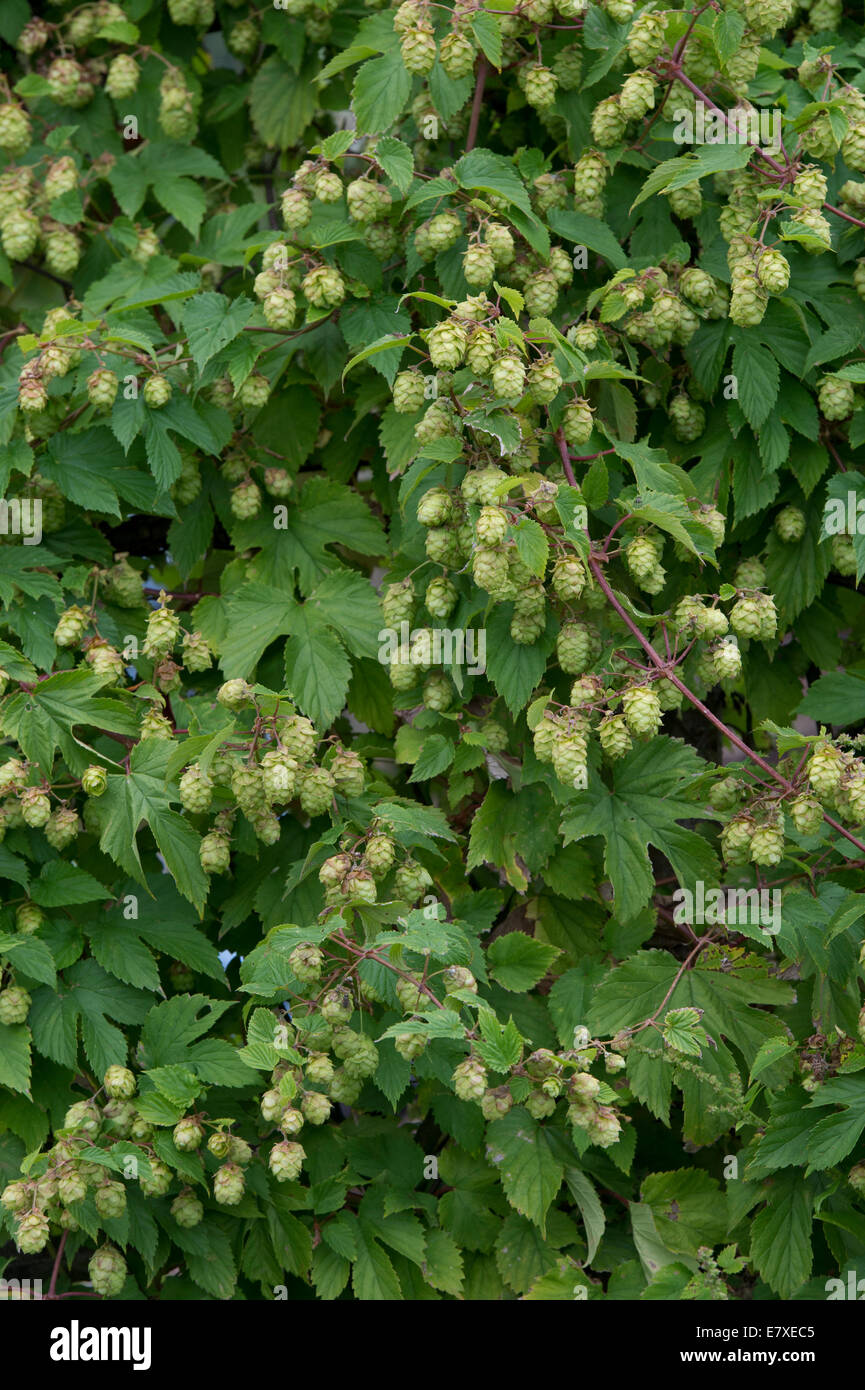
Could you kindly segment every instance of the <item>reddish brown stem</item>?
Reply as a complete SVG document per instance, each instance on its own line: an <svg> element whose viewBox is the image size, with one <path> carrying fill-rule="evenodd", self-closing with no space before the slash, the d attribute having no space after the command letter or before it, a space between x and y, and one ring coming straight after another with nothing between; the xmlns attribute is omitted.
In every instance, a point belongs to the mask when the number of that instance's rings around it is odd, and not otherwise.
<svg viewBox="0 0 865 1390"><path fill-rule="evenodd" d="M642 646L653 663L665 676L714 727L748 758L789 793L795 790L793 784L768 762L753 750L730 728L726 725L684 684L671 667L659 654L618 600L604 575L600 565L594 556L590 556L589 564L595 579L607 599ZM824 811L823 815L826 822L861 851L865 852L865 844Z"/></svg>
<svg viewBox="0 0 865 1390"><path fill-rule="evenodd" d="M488 63L485 57L481 57L478 65L475 88L465 149L467 154L473 149L476 140L485 86L488 70Z"/></svg>
<svg viewBox="0 0 865 1390"><path fill-rule="evenodd" d="M68 1231L64 1230L61 1235L56 1253L52 1270L48 1292L46 1298L54 1300L57 1296L56 1291L56 1286L63 1254L64 1252Z"/></svg>

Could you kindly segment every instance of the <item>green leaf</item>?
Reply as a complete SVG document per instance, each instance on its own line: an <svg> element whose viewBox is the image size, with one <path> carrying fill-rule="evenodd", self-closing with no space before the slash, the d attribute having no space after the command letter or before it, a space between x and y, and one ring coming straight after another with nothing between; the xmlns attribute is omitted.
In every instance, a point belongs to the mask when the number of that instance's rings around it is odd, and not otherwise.
<svg viewBox="0 0 865 1390"><path fill-rule="evenodd" d="M91 875L78 867L60 860L56 860L44 865L38 878L31 883L29 894L33 901L45 908L61 907L108 900L111 896L108 889Z"/></svg>
<svg viewBox="0 0 865 1390"><path fill-rule="evenodd" d="M545 532L537 522L524 518L514 529L514 537L520 558L532 574L543 578L547 564L549 552L549 543Z"/></svg>
<svg viewBox="0 0 865 1390"><path fill-rule="evenodd" d="M523 1040L511 1017L505 1026L500 1023L491 1009L484 1008L479 1011L478 1020L483 1041L476 1044L476 1048L487 1066L500 1073L507 1074L521 1059L523 1048Z"/></svg>
<svg viewBox="0 0 865 1390"><path fill-rule="evenodd" d="M279 637L287 635L292 629L297 605L282 592L265 585L253 582L242 586L228 597L225 604L228 634L220 644L220 663L227 678L248 677L269 645Z"/></svg>
<svg viewBox="0 0 865 1390"><path fill-rule="evenodd" d="M773 356L749 339L741 339L736 345L733 352L732 367L738 383L738 401L744 415L751 425L757 428L767 419L777 398L780 387L780 370Z"/></svg>
<svg viewBox="0 0 865 1390"><path fill-rule="evenodd" d="M357 1228L357 1253L352 1269L352 1284L356 1297L363 1301L397 1301L403 1299L400 1285L389 1257L375 1238L369 1226L359 1222Z"/></svg>
<svg viewBox="0 0 865 1390"><path fill-rule="evenodd" d="M798 711L825 724L850 724L865 719L865 678L850 672L830 672L821 676L809 686L808 691L798 707Z"/></svg>
<svg viewBox="0 0 865 1390"><path fill-rule="evenodd" d="M568 808L561 826L565 845L590 836L602 836L605 842L604 865L613 887L617 914L624 923L633 919L649 900L654 890L654 875L647 847L652 844L667 857L681 886L692 887L699 878L708 887L718 883L718 862L705 838L679 824L694 817L694 805L686 796L704 768L693 748L661 735L617 761L611 772L611 788L598 776L590 777L588 789L578 793Z"/></svg>
<svg viewBox="0 0 865 1390"><path fill-rule="evenodd" d="M712 28L712 35L715 47L721 62L726 64L739 48L745 31L745 22L741 15L733 11L726 11L716 15Z"/></svg>
<svg viewBox="0 0 865 1390"><path fill-rule="evenodd" d="M606 1220L603 1208L593 1184L584 1172L569 1166L564 1168L564 1179L569 1191L583 1218L587 1248L586 1263L591 1265L606 1227Z"/></svg>
<svg viewBox="0 0 865 1390"><path fill-rule="evenodd" d="M495 68L501 68L502 62L502 37L500 25L496 17L484 9L473 12L470 21L470 26L474 37L485 56Z"/></svg>
<svg viewBox="0 0 865 1390"><path fill-rule="evenodd" d="M243 295L231 301L221 294L213 292L206 292L196 296L182 311L182 324L188 339L189 349L199 371L219 352L240 334L254 312L254 304Z"/></svg>
<svg viewBox="0 0 865 1390"><path fill-rule="evenodd" d="M487 624L487 674L513 715L517 713L529 702L532 694L542 680L548 658L555 644L554 624L548 615L546 631L531 645L515 643L510 634L510 615L506 605L496 605Z"/></svg>
<svg viewBox="0 0 865 1390"><path fill-rule="evenodd" d="M381 136L376 145L375 158L388 178L396 185L400 193L404 195L410 187L414 172L414 160L411 148L399 140L390 136Z"/></svg>
<svg viewBox="0 0 865 1390"><path fill-rule="evenodd" d="M545 1234L547 1213L560 1188L565 1167L553 1150L545 1128L521 1107L517 1106L487 1127L486 1160L499 1170L505 1195L515 1210L532 1222Z"/></svg>
<svg viewBox="0 0 865 1390"><path fill-rule="evenodd" d="M279 54L271 54L258 69L250 87L249 113L257 135L269 148L286 149L298 141L314 114L316 103L316 92L314 84L315 62L305 61L299 73L294 71Z"/></svg>
<svg viewBox="0 0 865 1390"><path fill-rule="evenodd" d="M659 192L670 192L703 178L721 172L739 169L748 164L754 153L754 146L747 144L707 144L694 151L690 151L680 157L663 162L653 169L632 205L631 210Z"/></svg>
<svg viewBox="0 0 865 1390"><path fill-rule="evenodd" d="M503 988L515 992L524 992L534 987L548 971L559 953L558 948L544 944L517 930L497 938L489 946L487 957L492 976Z"/></svg>
<svg viewBox="0 0 865 1390"><path fill-rule="evenodd" d="M788 1299L809 1277L812 1265L812 1252L810 1236L812 1222L810 1194L802 1178L797 1172L777 1174L770 1191L768 1203L751 1221L751 1258L763 1279L780 1299Z"/></svg>
<svg viewBox="0 0 865 1390"><path fill-rule="evenodd" d="M126 775L110 775L100 806L105 812L100 840L100 848L140 883L146 883L137 837L142 826L147 825L181 893L198 907L202 907L208 891L208 880L200 864L199 853L200 837L186 818L171 809L172 794L165 790L165 765L170 752L165 745L151 740L136 747L132 752L130 770Z"/></svg>
<svg viewBox="0 0 865 1390"><path fill-rule="evenodd" d="M411 77L403 63L399 49L395 48L382 56L363 63L356 76L352 92L352 105L356 118L358 132L373 134L383 132L396 123L408 100L411 90Z"/></svg>
<svg viewBox="0 0 865 1390"><path fill-rule="evenodd" d="M463 1286L463 1261L459 1247L453 1237L445 1230L430 1230L427 1236L424 1263L424 1275L427 1282L435 1289L441 1290L455 1298L459 1297Z"/></svg>
<svg viewBox="0 0 865 1390"><path fill-rule="evenodd" d="M727 1230L726 1202L716 1180L700 1170L682 1169L677 1171L651 1174L642 1182L641 1199L652 1211L656 1230L666 1249L695 1257L700 1246L720 1244Z"/></svg>
<svg viewBox="0 0 865 1390"><path fill-rule="evenodd" d="M15 1025L0 1025L0 1084L7 1086L13 1091L20 1092L29 1096L31 1067L30 1029L22 1023Z"/></svg>
<svg viewBox="0 0 865 1390"><path fill-rule="evenodd" d="M627 264L627 258L614 234L605 222L578 211L568 211L556 208L551 210L549 216L549 225L555 234L580 246L584 246L600 255L618 271Z"/></svg>
<svg viewBox="0 0 865 1390"><path fill-rule="evenodd" d="M329 726L344 707L351 675L351 664L340 641L312 610L305 605L296 609L292 617L292 634L285 648L285 672L286 686L300 710L322 727Z"/></svg>

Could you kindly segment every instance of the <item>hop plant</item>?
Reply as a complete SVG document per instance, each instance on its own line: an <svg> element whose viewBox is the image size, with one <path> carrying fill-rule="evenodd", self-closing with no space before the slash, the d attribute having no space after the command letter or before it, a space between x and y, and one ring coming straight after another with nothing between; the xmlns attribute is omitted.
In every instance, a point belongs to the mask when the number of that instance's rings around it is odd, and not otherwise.
<svg viewBox="0 0 865 1390"><path fill-rule="evenodd" d="M88 1272L95 1292L106 1299L116 1297L121 1291L126 1281L127 1267L124 1258L115 1247L105 1244L95 1251L88 1264Z"/></svg>
<svg viewBox="0 0 865 1390"><path fill-rule="evenodd" d="M591 434L593 426L593 412L588 402L584 400L578 400L567 404L563 414L562 427L567 444L572 448L578 448L586 444Z"/></svg>
<svg viewBox="0 0 865 1390"><path fill-rule="evenodd" d="M431 362L435 367L453 370L458 367L466 351L467 341L466 333L459 324L451 320L445 320L431 328L428 339L428 348Z"/></svg>
<svg viewBox="0 0 865 1390"><path fill-rule="evenodd" d="M753 863L765 867L773 867L780 863L784 852L784 831L780 825L766 824L756 828L751 836L750 845L750 856Z"/></svg>
<svg viewBox="0 0 865 1390"><path fill-rule="evenodd" d="M650 11L643 11L634 22L629 31L627 43L628 53L632 62L641 67L647 67L658 57L664 46L664 36L666 24L666 15Z"/></svg>
<svg viewBox="0 0 865 1390"><path fill-rule="evenodd" d="M306 1154L304 1148L298 1143L287 1139L274 1145L270 1152L268 1159L268 1164L270 1171L278 1182L294 1181L299 1177Z"/></svg>
<svg viewBox="0 0 865 1390"><path fill-rule="evenodd" d="M792 543L800 541L805 533L806 521L804 513L798 508L791 506L786 506L775 518L775 529L780 539L786 543Z"/></svg>
<svg viewBox="0 0 865 1390"><path fill-rule="evenodd" d="M14 985L0 990L0 1023L11 1025L24 1023L28 1016L31 1004L31 998L28 992L22 988Z"/></svg>
<svg viewBox="0 0 865 1390"><path fill-rule="evenodd" d="M136 1088L135 1077L129 1069L121 1065L115 1064L108 1068L103 1078L103 1085L108 1096L112 1099L129 1099L135 1094Z"/></svg>
<svg viewBox="0 0 865 1390"><path fill-rule="evenodd" d="M404 371L397 374L393 387L393 401L394 409L399 413L413 413L422 408L425 400L425 383L422 374L416 371Z"/></svg>
<svg viewBox="0 0 865 1390"><path fill-rule="evenodd" d="M855 402L855 393L852 383L832 374L822 377L818 385L818 403L822 414L828 420L844 420L852 413Z"/></svg>
<svg viewBox="0 0 865 1390"><path fill-rule="evenodd" d="M19 1218L15 1233L15 1238L19 1251L23 1254L36 1254L44 1248L49 1238L49 1224L44 1212L37 1208L26 1213Z"/></svg>
<svg viewBox="0 0 865 1390"><path fill-rule="evenodd" d="M114 372L103 368L98 368L90 376L87 381L87 391L90 402L99 410L107 411L113 406L119 387L118 378Z"/></svg>
<svg viewBox="0 0 865 1390"><path fill-rule="evenodd" d="M790 817L796 830L802 835L815 835L820 831L823 820L823 811L818 801L804 792L798 796L791 802L789 807Z"/></svg>
<svg viewBox="0 0 865 1390"><path fill-rule="evenodd" d="M824 743L817 746L811 756L807 765L807 775L809 783L819 798L829 801L839 787L844 766L843 758L839 750L829 743Z"/></svg>
<svg viewBox="0 0 865 1390"><path fill-rule="evenodd" d="M430 72L436 60L437 48L432 27L428 22L421 21L404 31L400 45L400 52L403 63L410 73L423 76Z"/></svg>
<svg viewBox="0 0 865 1390"><path fill-rule="evenodd" d="M634 735L640 737L652 736L658 733L662 719L662 712L657 694L649 686L635 686L626 690L622 695L623 713L628 729Z"/></svg>
<svg viewBox="0 0 865 1390"><path fill-rule="evenodd" d="M485 1094L487 1083L487 1072L482 1062L476 1058L470 1057L458 1065L454 1071L452 1079L457 1096L462 1100L472 1102L480 1102Z"/></svg>

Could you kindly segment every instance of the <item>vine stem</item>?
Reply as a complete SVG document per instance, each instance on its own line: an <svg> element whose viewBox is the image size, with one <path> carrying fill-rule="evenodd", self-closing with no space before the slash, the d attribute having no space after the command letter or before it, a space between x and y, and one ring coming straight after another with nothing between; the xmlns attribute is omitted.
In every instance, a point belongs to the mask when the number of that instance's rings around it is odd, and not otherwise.
<svg viewBox="0 0 865 1390"><path fill-rule="evenodd" d="M843 219L861 228L865 226L865 221L856 218L837 207L828 203L822 204L826 210Z"/></svg>
<svg viewBox="0 0 865 1390"><path fill-rule="evenodd" d="M713 943L715 939L714 935L711 933L705 937L698 939L686 958L682 963L661 1003L650 1017L638 1025L625 1031L631 1034L639 1032L653 1024L672 997L680 981L700 952Z"/></svg>
<svg viewBox="0 0 865 1390"><path fill-rule="evenodd" d="M68 1234L68 1231L64 1229L60 1238L52 1270L48 1292L46 1297L49 1301L57 1298L56 1287L61 1262Z"/></svg>
<svg viewBox="0 0 865 1390"><path fill-rule="evenodd" d="M728 115L698 86L688 77L679 64L672 64L668 75L679 81L701 100L704 104L721 116L729 129L735 124ZM751 145L765 162L780 176L789 177L789 171L770 156L754 140L748 140L744 143Z"/></svg>
<svg viewBox="0 0 865 1390"><path fill-rule="evenodd" d="M485 86L488 70L488 63L486 57L481 57L478 67L475 88L465 149L466 154L473 149L476 140L483 100Z"/></svg>
<svg viewBox="0 0 865 1390"><path fill-rule="evenodd" d="M676 674L669 662L664 660L618 600L605 576L601 565L595 555L589 554L589 565L593 575L605 597L637 639L652 662L710 723L752 762L789 793L795 790L793 784L757 753L698 698ZM824 811L824 820L858 849L865 853L865 844ZM570 482L576 486L563 434L559 430L557 437L564 470Z"/></svg>

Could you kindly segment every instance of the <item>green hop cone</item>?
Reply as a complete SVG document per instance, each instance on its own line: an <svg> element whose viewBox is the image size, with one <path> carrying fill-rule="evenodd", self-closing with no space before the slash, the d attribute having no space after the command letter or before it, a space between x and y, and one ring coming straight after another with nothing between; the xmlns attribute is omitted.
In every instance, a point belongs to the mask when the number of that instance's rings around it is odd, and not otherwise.
<svg viewBox="0 0 865 1390"><path fill-rule="evenodd" d="M818 382L818 402L820 410L825 419L832 421L846 419L852 413L855 403L855 394L853 384L833 375L826 375Z"/></svg>
<svg viewBox="0 0 865 1390"><path fill-rule="evenodd" d="M20 987L12 985L0 991L0 1024L11 1025L24 1023L28 1016L31 1004L31 997L27 991Z"/></svg>
<svg viewBox="0 0 865 1390"><path fill-rule="evenodd" d="M197 1118L192 1116L186 1116L175 1125L173 1132L173 1140L176 1147L180 1150L186 1152L197 1150L203 1141L204 1137L204 1127Z"/></svg>
<svg viewBox="0 0 865 1390"><path fill-rule="evenodd" d="M453 32L444 37L439 50L439 61L447 76L453 80L458 80L469 75L473 71L476 54L474 46L463 33Z"/></svg>
<svg viewBox="0 0 865 1390"><path fill-rule="evenodd" d="M15 1240L19 1250L23 1254L35 1254L43 1250L49 1238L49 1224L44 1212L38 1209L34 1209L21 1216L18 1221L15 1233Z"/></svg>
<svg viewBox="0 0 865 1390"><path fill-rule="evenodd" d="M626 690L622 695L624 717L629 731L637 737L646 738L657 734L661 726L662 712L658 697L654 690L647 686L637 686Z"/></svg>
<svg viewBox="0 0 865 1390"><path fill-rule="evenodd" d="M783 858L785 841L783 828L778 825L767 824L759 826L755 829L750 842L750 858L753 863L763 867L773 867L779 864Z"/></svg>
<svg viewBox="0 0 865 1390"><path fill-rule="evenodd" d="M301 943L292 952L289 958L289 966L296 977L302 984L314 984L320 977L323 966L324 958L323 954L319 947L306 943Z"/></svg>
<svg viewBox="0 0 865 1390"><path fill-rule="evenodd" d="M179 784L180 800L184 808L193 814L201 814L207 811L211 804L213 792L213 781L194 763L181 776Z"/></svg>
<svg viewBox="0 0 865 1390"><path fill-rule="evenodd" d="M668 412L676 437L684 442L691 442L700 437L704 431L706 420L705 413L700 405L693 401L685 393L680 393L669 402Z"/></svg>
<svg viewBox="0 0 865 1390"><path fill-rule="evenodd" d="M213 1192L214 1200L219 1204L225 1206L233 1206L238 1204L244 1195L245 1185L245 1176L240 1166L232 1162L228 1162L221 1165L214 1174L213 1183Z"/></svg>
<svg viewBox="0 0 865 1390"><path fill-rule="evenodd" d="M790 268L789 263L781 253L773 249L765 251L757 265L757 278L764 289L771 294L783 294L788 286L790 278Z"/></svg>
<svg viewBox="0 0 865 1390"><path fill-rule="evenodd" d="M437 51L434 33L431 25L423 21L406 30L400 42L400 52L403 63L409 73L424 76L431 70L436 60Z"/></svg>
<svg viewBox="0 0 865 1390"><path fill-rule="evenodd" d="M427 1046L428 1040L424 1035L417 1033L403 1033L395 1036L394 1041L395 1050L406 1060L411 1061L421 1055Z"/></svg>
<svg viewBox="0 0 865 1390"><path fill-rule="evenodd" d="M664 47L664 37L667 15L648 11L641 14L634 22L629 31L627 43L628 54L632 62L641 67L649 66L658 56Z"/></svg>
<svg viewBox="0 0 865 1390"><path fill-rule="evenodd" d="M815 798L806 794L801 794L791 802L789 808L791 820L797 832L803 835L814 835L820 832L823 821L823 809Z"/></svg>
<svg viewBox="0 0 865 1390"><path fill-rule="evenodd" d="M462 361L467 345L467 335L459 324L450 320L444 320L433 327L429 333L427 343L431 362L436 367L454 371Z"/></svg>
<svg viewBox="0 0 865 1390"><path fill-rule="evenodd" d="M804 514L799 508L792 506L787 506L776 516L774 524L776 532L782 541L789 543L795 543L802 539L806 526L806 519Z"/></svg>
<svg viewBox="0 0 865 1390"><path fill-rule="evenodd" d="M737 680L742 673L742 659L740 650L734 638L728 638L719 642L711 651L714 672L718 680Z"/></svg>
<svg viewBox="0 0 865 1390"><path fill-rule="evenodd" d="M103 1078L103 1086L108 1096L113 1099L129 1099L135 1094L136 1088L135 1078L132 1072L124 1066L115 1064L109 1067Z"/></svg>
<svg viewBox="0 0 865 1390"><path fill-rule="evenodd" d="M104 1219L118 1219L124 1215L126 1208L126 1193L123 1183L109 1180L99 1185L96 1189L94 1195L95 1206L100 1217Z"/></svg>
<svg viewBox="0 0 865 1390"><path fill-rule="evenodd" d="M809 783L819 798L826 800L830 799L839 787L844 766L843 755L831 744L827 743L816 747L807 765L807 775Z"/></svg>
<svg viewBox="0 0 865 1390"><path fill-rule="evenodd" d="M457 1096L462 1100L472 1102L481 1102L487 1087L487 1072L485 1067L479 1059L470 1056L457 1066L452 1076L452 1080Z"/></svg>
<svg viewBox="0 0 865 1390"><path fill-rule="evenodd" d="M632 740L624 715L610 714L603 719L598 730L599 737L603 751L612 760L618 759L628 753L632 746Z"/></svg>
<svg viewBox="0 0 865 1390"><path fill-rule="evenodd" d="M306 1152L300 1144L289 1140L285 1140L274 1145L269 1154L268 1165L270 1171L278 1182L294 1181L299 1177Z"/></svg>
<svg viewBox="0 0 865 1390"><path fill-rule="evenodd" d="M590 630L585 623L574 622L564 624L559 633L557 640L557 658L562 671L569 674L577 674L584 670L588 663L592 645Z"/></svg>
<svg viewBox="0 0 865 1390"><path fill-rule="evenodd" d="M587 744L583 735L576 732L560 733L553 744L551 761L557 778L564 785L571 787L585 785L587 754Z"/></svg>
<svg viewBox="0 0 865 1390"><path fill-rule="evenodd" d="M655 80L650 72L639 70L629 75L625 81L620 93L620 109L623 116L629 121L641 120L655 105Z"/></svg>
<svg viewBox="0 0 865 1390"><path fill-rule="evenodd" d="M565 601L578 599L582 593L586 582L586 570L582 561L577 555L560 560L556 563L552 576L552 584L553 590L558 597Z"/></svg>
<svg viewBox="0 0 865 1390"><path fill-rule="evenodd" d="M491 284L495 271L495 259L491 249L484 244L475 243L469 246L463 256L463 274L467 284L473 287L485 288Z"/></svg>
<svg viewBox="0 0 865 1390"><path fill-rule="evenodd" d="M572 448L580 448L588 442L593 429L593 411L586 400L578 400L568 404L563 413L562 427L567 444Z"/></svg>
<svg viewBox="0 0 865 1390"><path fill-rule="evenodd" d="M432 880L426 869L415 860L409 858L396 870L395 881L395 891L397 899L414 904L433 887Z"/></svg>
<svg viewBox="0 0 865 1390"><path fill-rule="evenodd" d="M186 1229L190 1229L200 1224L204 1215L204 1209L202 1204L196 1196L191 1188L185 1187L171 1204L170 1209L171 1214L179 1226Z"/></svg>
<svg viewBox="0 0 865 1390"><path fill-rule="evenodd" d="M202 839L200 847L200 863L205 872L210 875L227 873L230 866L231 849L229 836L221 831L210 831Z"/></svg>
<svg viewBox="0 0 865 1390"><path fill-rule="evenodd" d="M720 838L722 854L726 863L732 866L745 864L749 861L751 840L757 830L750 816L742 815L733 818L723 827Z"/></svg>
<svg viewBox="0 0 865 1390"><path fill-rule="evenodd" d="M422 408L425 400L425 382L422 372L411 370L406 370L398 373L394 381L393 390L393 405L397 413L413 413Z"/></svg>
<svg viewBox="0 0 865 1390"><path fill-rule="evenodd" d="M303 1097L301 1104L302 1113L307 1123L316 1126L326 1123L330 1116L332 1108L332 1103L328 1097L318 1092L307 1092Z"/></svg>
<svg viewBox="0 0 865 1390"><path fill-rule="evenodd" d="M92 1256L88 1265L88 1272L95 1292L106 1298L117 1297L126 1282L127 1268L124 1258L116 1248L110 1245L102 1245Z"/></svg>
<svg viewBox="0 0 865 1390"><path fill-rule="evenodd" d="M622 110L619 95L613 95L602 100L595 106L591 119L591 132L594 143L603 148L609 148L619 143L625 134L628 118Z"/></svg>
<svg viewBox="0 0 865 1390"><path fill-rule="evenodd" d="M540 63L534 63L524 70L523 79L523 89L527 102L538 110L543 111L551 107L555 102L558 80L554 71Z"/></svg>

